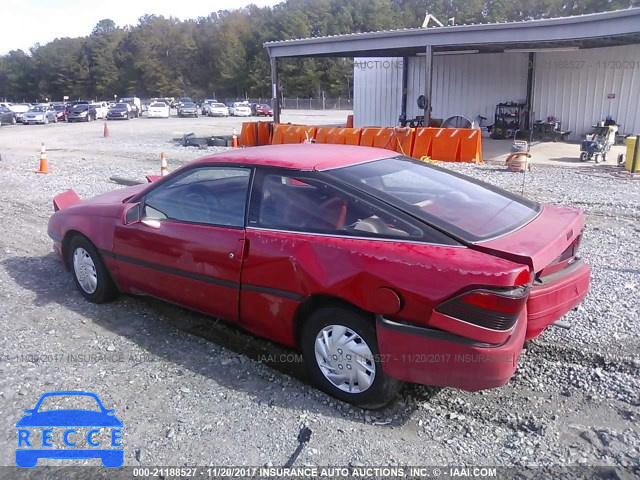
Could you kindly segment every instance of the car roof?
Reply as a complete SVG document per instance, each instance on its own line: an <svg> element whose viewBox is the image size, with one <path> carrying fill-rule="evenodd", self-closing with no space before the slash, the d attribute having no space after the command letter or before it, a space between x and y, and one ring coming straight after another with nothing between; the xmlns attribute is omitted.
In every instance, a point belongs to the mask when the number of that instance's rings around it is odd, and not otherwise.
<svg viewBox="0 0 640 480"><path fill-rule="evenodd" d="M296 144L270 145L236 149L231 150L197 160L193 163L233 163L285 168L296 170L327 170L371 161L395 156L399 153L384 149L349 145L317 144L302 143Z"/></svg>

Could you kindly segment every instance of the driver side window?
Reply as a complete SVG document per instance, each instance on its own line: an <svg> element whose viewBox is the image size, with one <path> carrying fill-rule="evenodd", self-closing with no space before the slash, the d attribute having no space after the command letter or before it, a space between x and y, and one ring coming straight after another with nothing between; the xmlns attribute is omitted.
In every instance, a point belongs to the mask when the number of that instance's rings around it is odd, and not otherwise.
<svg viewBox="0 0 640 480"><path fill-rule="evenodd" d="M143 217L160 220L170 220L201 224L240 227L244 227L244 222L247 193L251 170L246 168L222 167L201 167L187 171L152 191L145 197L144 204Z"/></svg>

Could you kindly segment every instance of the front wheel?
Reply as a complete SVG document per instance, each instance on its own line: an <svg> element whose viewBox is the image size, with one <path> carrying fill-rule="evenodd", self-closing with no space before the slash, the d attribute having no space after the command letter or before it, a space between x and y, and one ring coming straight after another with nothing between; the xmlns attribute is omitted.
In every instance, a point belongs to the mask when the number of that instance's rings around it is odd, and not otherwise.
<svg viewBox="0 0 640 480"><path fill-rule="evenodd" d="M305 365L311 377L318 387L327 393L339 399L364 408L379 408L389 403L397 394L403 383L386 376L383 372L373 320L361 312L354 309L339 307L327 307L316 311L304 323L301 338L301 345Z"/></svg>
<svg viewBox="0 0 640 480"><path fill-rule="evenodd" d="M589 158L587 152L581 152L580 156L580 160L581 162L585 162L588 161Z"/></svg>
<svg viewBox="0 0 640 480"><path fill-rule="evenodd" d="M103 303L111 300L117 296L117 289L99 254L94 246L86 237L76 236L70 242L68 254L68 262L70 266L76 286L82 295L88 300L93 303Z"/></svg>

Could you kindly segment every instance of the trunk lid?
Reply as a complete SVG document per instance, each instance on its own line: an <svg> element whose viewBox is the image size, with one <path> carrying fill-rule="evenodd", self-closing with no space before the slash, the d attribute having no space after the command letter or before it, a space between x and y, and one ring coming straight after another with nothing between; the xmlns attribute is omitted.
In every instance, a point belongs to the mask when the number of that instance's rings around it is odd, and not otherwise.
<svg viewBox="0 0 640 480"><path fill-rule="evenodd" d="M488 253L529 265L536 274L563 254L565 250L571 246L577 237L581 235L584 224L584 214L578 209L548 205L542 205L542 212L533 220L517 230L495 239L474 244L472 248Z"/></svg>

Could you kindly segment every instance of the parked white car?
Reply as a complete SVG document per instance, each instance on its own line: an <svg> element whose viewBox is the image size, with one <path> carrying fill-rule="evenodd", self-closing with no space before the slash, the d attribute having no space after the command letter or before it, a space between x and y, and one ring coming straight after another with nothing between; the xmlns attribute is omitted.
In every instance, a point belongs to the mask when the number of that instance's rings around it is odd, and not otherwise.
<svg viewBox="0 0 640 480"><path fill-rule="evenodd" d="M96 119L105 119L107 115L109 108L107 103L105 102L96 102L96 103L89 104L96 109Z"/></svg>
<svg viewBox="0 0 640 480"><path fill-rule="evenodd" d="M246 103L237 102L229 109L231 116L236 116L251 117L252 113L250 106Z"/></svg>
<svg viewBox="0 0 640 480"><path fill-rule="evenodd" d="M209 109L211 105L217 103L216 99L212 99L208 98L203 101L201 105L201 111L202 115L208 115L209 113Z"/></svg>
<svg viewBox="0 0 640 480"><path fill-rule="evenodd" d="M24 114L30 110L31 106L32 105L26 104L18 104L14 103L12 104L8 104L8 108L12 111L13 111L16 117L17 122L22 122L23 116Z"/></svg>
<svg viewBox="0 0 640 480"><path fill-rule="evenodd" d="M222 103L211 103L208 108L208 116L224 117L228 117L230 114L228 107Z"/></svg>
<svg viewBox="0 0 640 480"><path fill-rule="evenodd" d="M152 102L148 107L147 114L148 118L170 118L170 107L167 103L163 102Z"/></svg>

